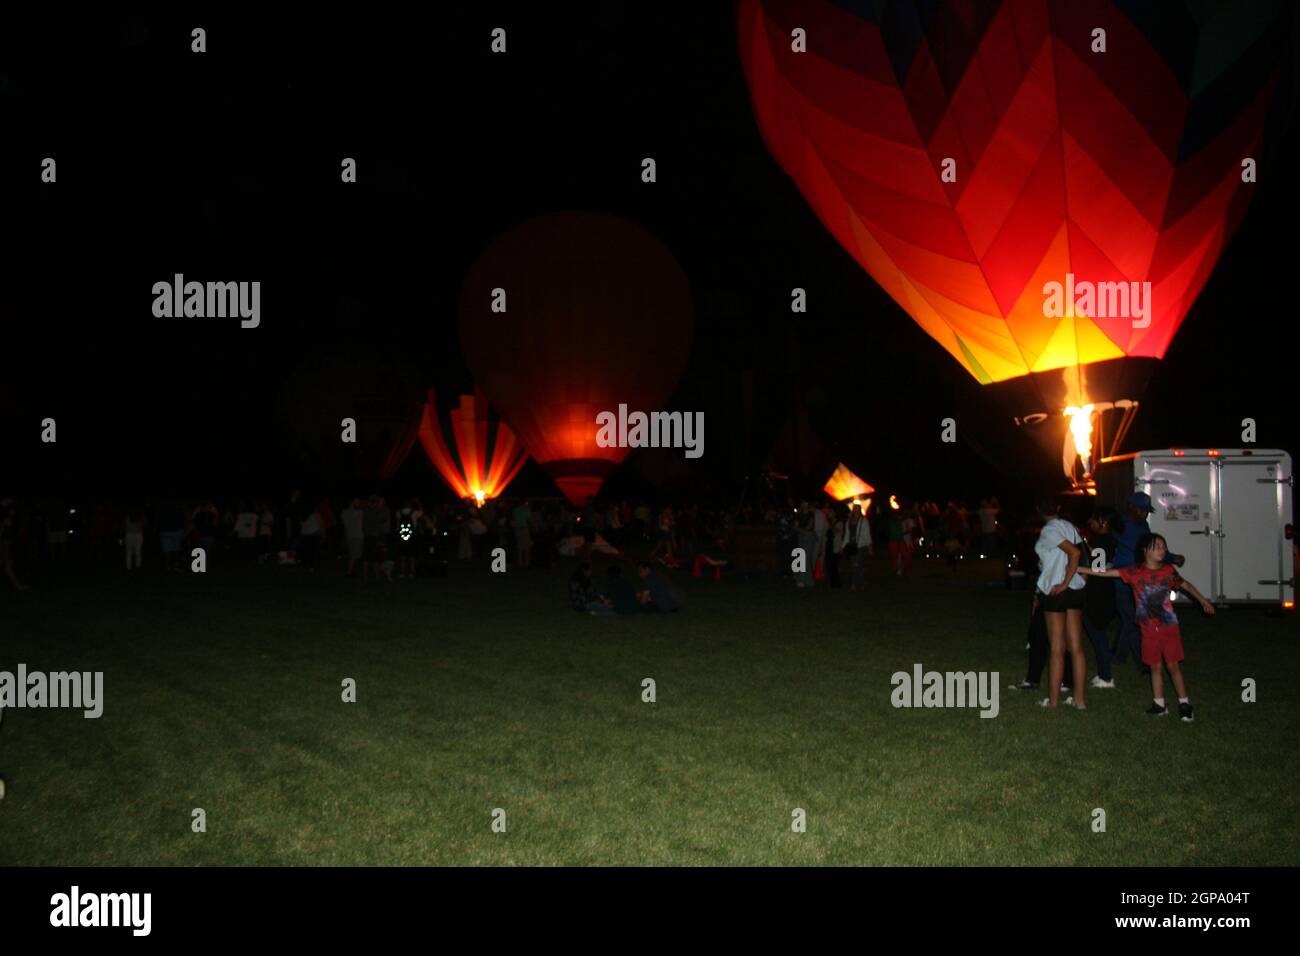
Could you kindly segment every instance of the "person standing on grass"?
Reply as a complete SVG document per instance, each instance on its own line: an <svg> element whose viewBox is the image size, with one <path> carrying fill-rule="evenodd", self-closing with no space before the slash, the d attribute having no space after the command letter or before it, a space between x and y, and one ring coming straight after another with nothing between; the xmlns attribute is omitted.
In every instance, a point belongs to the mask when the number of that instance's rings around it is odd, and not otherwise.
<svg viewBox="0 0 1300 956"><path fill-rule="evenodd" d="M299 546L297 554L300 567L309 571L314 571L317 554L319 550L324 532L324 526L319 511L313 509L303 520L299 527Z"/></svg>
<svg viewBox="0 0 1300 956"><path fill-rule="evenodd" d="M240 558L244 563L251 564L256 560L257 538L259 516L255 508L245 501L241 503L241 507L235 521L235 532Z"/></svg>
<svg viewBox="0 0 1300 956"><path fill-rule="evenodd" d="M145 525L146 521L143 511L137 508L130 508L123 519L123 537L127 571L137 570L141 569Z"/></svg>
<svg viewBox="0 0 1300 956"><path fill-rule="evenodd" d="M1146 519L1154 510L1149 496L1144 493L1134 493L1127 499L1127 510L1121 526L1117 529L1114 567L1118 569L1141 564L1141 559L1137 553L1137 541L1152 532ZM1129 585L1122 579L1114 581L1116 606L1121 622L1114 658L1118 663L1123 663L1131 652L1140 672L1148 674L1149 668L1142 663L1140 655L1140 632L1135 615L1134 595ZM1166 562L1180 567L1184 562L1184 557L1168 553Z"/></svg>
<svg viewBox="0 0 1300 956"><path fill-rule="evenodd" d="M363 528L365 540L364 552L363 580L368 580L372 572L377 580L383 571L383 566L387 560L387 552L388 540L391 534L391 514L384 499L377 495L371 495L363 520Z"/></svg>
<svg viewBox="0 0 1300 956"><path fill-rule="evenodd" d="M1037 584L1038 600L1046 622L1051 652L1049 671L1049 696L1039 702L1042 706L1054 708L1058 706L1061 681L1064 675L1067 644L1072 663L1074 696L1065 701L1079 709L1086 709L1085 681L1086 661L1084 654L1082 613L1085 602L1085 581L1078 573L1082 552L1082 538L1073 524L1061 516L1058 502L1051 497L1040 500L1039 511L1046 522L1034 547L1042 568Z"/></svg>
<svg viewBox="0 0 1300 956"><path fill-rule="evenodd" d="M1214 615L1214 606L1189 582L1184 580L1173 565L1166 563L1167 543L1161 535L1148 533L1137 542L1138 563L1127 567L1103 571L1083 569L1082 573L1097 577L1118 578L1131 587L1134 597L1134 611L1141 635L1141 659L1150 669L1153 703L1146 713L1151 716L1164 716L1168 714L1164 693L1162 661L1168 668L1178 697L1180 719L1185 722L1193 722L1193 713L1180 665L1185 658L1178 620L1172 608L1171 593L1182 589L1198 601L1205 614Z"/></svg>
<svg viewBox="0 0 1300 956"><path fill-rule="evenodd" d="M362 501L359 497L354 497L348 507L343 510L340 517L344 530L348 560L345 577L355 577L357 563L364 560L365 533L364 528L364 511Z"/></svg>
<svg viewBox="0 0 1300 956"><path fill-rule="evenodd" d="M532 556L532 509L529 501L525 499L518 504L513 511L511 518L516 546L518 569L525 570L531 566Z"/></svg>
<svg viewBox="0 0 1300 956"><path fill-rule="evenodd" d="M827 563L829 586L835 590L841 587L840 567L844 554L844 549L848 524L841 508L836 508L833 514L830 527Z"/></svg>
<svg viewBox="0 0 1300 956"><path fill-rule="evenodd" d="M209 500L203 499L196 508L192 516L193 535L197 546L205 552L206 559L209 566L213 562L218 530L219 518L215 505Z"/></svg>
<svg viewBox="0 0 1300 956"><path fill-rule="evenodd" d="M776 547L776 566L779 575L783 577L791 573L790 559L793 549L797 547L798 532L797 527L798 512L793 499L789 499L785 507L778 507L774 518Z"/></svg>
<svg viewBox="0 0 1300 956"><path fill-rule="evenodd" d="M658 557L661 548L665 549L665 558L661 559L666 564L675 564L674 539L674 519L671 507L665 506L659 515L657 528L656 541L649 556L652 560Z"/></svg>
<svg viewBox="0 0 1300 956"><path fill-rule="evenodd" d="M849 520L843 525L843 538L841 542L841 551L849 559L851 590L856 591L865 589L865 558L872 551L873 543L869 521L859 505L855 504L850 506Z"/></svg>
<svg viewBox="0 0 1300 956"><path fill-rule="evenodd" d="M825 579L826 544L829 526L829 522L824 507L820 506L813 506L813 531L816 538L815 550L815 561L813 561L814 580Z"/></svg>
<svg viewBox="0 0 1300 956"><path fill-rule="evenodd" d="M1112 669L1111 653L1107 633L1108 625L1117 614L1114 588L1110 582L1098 577L1088 576L1086 582L1083 622L1085 631L1094 648L1097 664L1097 675L1092 678L1089 686L1100 689L1113 689L1115 685ZM1103 507L1096 510L1090 519L1086 553L1082 562L1091 568L1093 556L1099 557L1107 567L1113 562L1116 542L1111 528L1116 514L1113 509Z"/></svg>
<svg viewBox="0 0 1300 956"><path fill-rule="evenodd" d="M997 552L997 517L1000 510L996 497L991 497L980 501L978 516L980 528L980 546L982 555L993 557Z"/></svg>
<svg viewBox="0 0 1300 956"><path fill-rule="evenodd" d="M800 588L810 588L815 586L814 568L817 542L812 514L801 510L797 536L797 547L803 551L803 564L804 570L796 572L796 586Z"/></svg>
<svg viewBox="0 0 1300 956"><path fill-rule="evenodd" d="M159 506L157 519L159 528L159 543L165 570L174 571L179 569L179 555L185 532L185 519L183 510L179 504L173 500L167 499Z"/></svg>
<svg viewBox="0 0 1300 956"><path fill-rule="evenodd" d="M275 515L268 502L264 502L257 508L259 515L258 540L258 553L260 559L265 560L269 557L273 549L273 544L275 524Z"/></svg>
<svg viewBox="0 0 1300 956"><path fill-rule="evenodd" d="M901 509L890 510L887 525L889 544L890 567L895 571L896 576L905 576L910 568L911 551L908 539L908 532Z"/></svg>

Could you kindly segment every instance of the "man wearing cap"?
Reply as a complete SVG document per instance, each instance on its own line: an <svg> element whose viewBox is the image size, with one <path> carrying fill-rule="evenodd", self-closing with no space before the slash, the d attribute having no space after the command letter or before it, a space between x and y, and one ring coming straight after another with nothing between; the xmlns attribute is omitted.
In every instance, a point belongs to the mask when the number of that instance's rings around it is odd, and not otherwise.
<svg viewBox="0 0 1300 956"><path fill-rule="evenodd" d="M1122 527L1116 534L1116 543L1113 568L1130 567L1138 562L1136 547L1138 540L1144 535L1151 533L1147 518L1154 511L1150 497L1145 493L1137 492L1129 496ZM1140 632L1135 619L1135 603L1131 588L1118 578L1115 582L1117 609L1121 623L1117 640L1114 661L1122 664L1130 650L1142 673L1149 673L1149 668L1141 664ZM1183 556L1170 553L1166 557L1166 563L1181 566L1185 560Z"/></svg>

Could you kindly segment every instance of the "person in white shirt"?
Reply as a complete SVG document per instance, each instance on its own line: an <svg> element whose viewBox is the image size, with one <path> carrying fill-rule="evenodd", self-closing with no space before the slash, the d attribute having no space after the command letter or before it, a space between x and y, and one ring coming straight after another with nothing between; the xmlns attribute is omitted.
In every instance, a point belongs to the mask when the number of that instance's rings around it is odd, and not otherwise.
<svg viewBox="0 0 1300 956"><path fill-rule="evenodd" d="M1086 662L1083 647L1083 614L1086 581L1077 572L1082 553L1082 537L1070 521L1060 516L1060 506L1055 498L1041 499L1038 507L1045 524L1035 545L1041 569L1036 588L1035 603L1043 610L1051 649L1049 672L1049 697L1039 702L1042 706L1056 708L1058 704L1067 645L1071 656L1074 694L1065 702L1079 709L1086 709Z"/></svg>
<svg viewBox="0 0 1300 956"><path fill-rule="evenodd" d="M851 590L856 591L865 586L865 557L873 548L870 524L859 505L855 503L850 506L850 516L848 521L844 523L840 552L849 558L851 573Z"/></svg>
<svg viewBox="0 0 1300 956"><path fill-rule="evenodd" d="M146 519L141 511L133 509L127 513L123 521L123 536L127 570L140 570Z"/></svg>
<svg viewBox="0 0 1300 956"><path fill-rule="evenodd" d="M992 556L997 550L997 523L1000 507L995 497L981 500L978 513L980 526L981 540L980 547L983 554Z"/></svg>
<svg viewBox="0 0 1300 956"><path fill-rule="evenodd" d="M348 507L341 512L340 518L343 526L348 556L348 560L345 576L350 578L355 576L357 563L364 560L364 523L365 513L363 503L359 497L354 497Z"/></svg>

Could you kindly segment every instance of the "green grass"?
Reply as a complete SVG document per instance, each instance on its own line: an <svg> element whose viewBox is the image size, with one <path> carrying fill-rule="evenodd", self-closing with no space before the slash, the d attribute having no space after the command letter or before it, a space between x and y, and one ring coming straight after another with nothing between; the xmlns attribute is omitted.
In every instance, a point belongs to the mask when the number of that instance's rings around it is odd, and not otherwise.
<svg viewBox="0 0 1300 956"><path fill-rule="evenodd" d="M8 710L0 733L0 764L10 788L0 807L0 864L221 864L366 865L398 864L1271 865L1298 863L1296 619L1232 609L1211 620L1182 611L1195 724L1145 717L1150 690L1129 665L1118 670L1119 689L1092 692L1089 712L1041 710L1037 698L1005 689L1023 675L1026 596L985 585L997 566L965 566L955 579L939 565L921 562L917 579L898 581L876 565L867 593L798 590L767 580L684 581L689 606L681 615L621 619L586 617L565 609L565 571L493 574L454 569L452 578L384 585L341 580L333 563L313 577L279 568L190 576L41 581L36 591L0 595L0 670L103 670L106 703L98 721L69 710ZM982 720L975 710L893 709L890 675L917 662L932 670L999 670L1001 714ZM1259 703L1240 702L1243 677L1259 681ZM807 810L807 833L791 833L791 810ZM357 680L358 703L341 702L343 678ZM190 832L194 807L207 810L207 833ZM506 809L507 833L491 832L491 811ZM644 677L657 681L657 703L640 700ZM1091 812L1106 810L1107 833L1091 832Z"/></svg>

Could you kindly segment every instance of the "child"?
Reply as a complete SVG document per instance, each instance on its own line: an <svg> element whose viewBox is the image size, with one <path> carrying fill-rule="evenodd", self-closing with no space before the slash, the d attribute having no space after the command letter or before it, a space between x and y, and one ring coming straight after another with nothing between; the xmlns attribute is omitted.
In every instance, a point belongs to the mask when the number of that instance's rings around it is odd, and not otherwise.
<svg viewBox="0 0 1300 956"><path fill-rule="evenodd" d="M1163 716L1168 713L1163 694L1162 657L1168 669L1179 699L1179 711L1182 722L1192 722L1193 713L1179 664L1184 658L1178 622L1172 607L1170 592L1182 589L1198 601L1206 614L1214 614L1214 607L1191 583L1184 580L1173 565L1166 565L1167 543L1160 534L1145 534L1138 540L1136 550L1139 561L1132 566L1106 571L1094 571L1082 566L1078 572L1087 576L1120 578L1132 588L1136 606L1135 618L1140 630L1142 661L1151 667L1153 705L1146 713L1151 716Z"/></svg>

